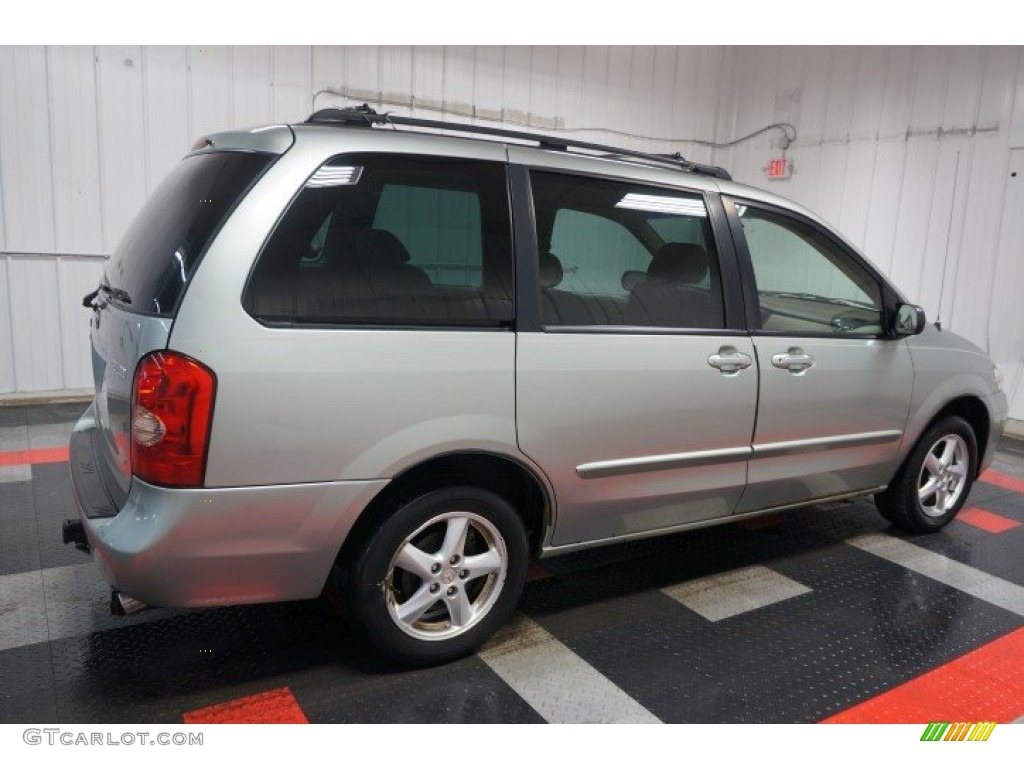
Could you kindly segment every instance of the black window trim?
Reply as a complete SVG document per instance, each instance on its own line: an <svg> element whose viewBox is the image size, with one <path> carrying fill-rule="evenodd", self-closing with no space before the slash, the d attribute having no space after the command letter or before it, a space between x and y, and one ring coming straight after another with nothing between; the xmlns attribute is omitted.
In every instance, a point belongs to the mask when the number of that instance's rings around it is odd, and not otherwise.
<svg viewBox="0 0 1024 768"><path fill-rule="evenodd" d="M541 326L540 330L545 333L576 334L599 333L613 335L655 336L670 335L730 337L745 337L749 335L746 329L720 328L716 329L700 328L686 328L662 326L595 325L552 325Z"/></svg>
<svg viewBox="0 0 1024 768"><path fill-rule="evenodd" d="M529 178L529 168L521 164L507 163L510 207L512 213L515 284L516 329L521 332L536 332L541 330L539 271L539 248L536 232L536 220Z"/></svg>
<svg viewBox="0 0 1024 768"><path fill-rule="evenodd" d="M722 195L721 199L727 216L738 263L746 309L746 322L750 336L840 339L885 339L896 338L891 329L899 297L883 275L832 231L818 222L791 209L765 202L734 195ZM810 228L822 236L842 255L850 260L879 286L879 294L881 298L882 332L877 334L855 333L834 333L817 331L765 330L761 328L760 302L750 253L736 205L752 207L789 219Z"/></svg>
<svg viewBox="0 0 1024 768"><path fill-rule="evenodd" d="M239 306L247 316L262 327L272 330L317 330L326 331L349 330L464 331L515 331L517 324L518 265L515 224L511 208L509 162L456 155L438 155L416 152L372 150L368 151L350 150L329 156L314 167L279 212L273 224L262 241L255 257L252 261L238 298ZM258 264L269 243L313 175L324 165L353 155L394 157L398 156L421 157L454 161L485 163L501 167L508 193L505 199L506 212L509 217L510 249L513 278L512 284L513 290L509 298L512 304L512 315L510 320L453 320L411 321L407 319L397 319L392 322L382 322L379 318L346 320L334 322L321 320L310 322L264 319L253 314L245 307L245 301Z"/></svg>
<svg viewBox="0 0 1024 768"><path fill-rule="evenodd" d="M527 332L582 334L722 336L748 336L745 314L746 303L741 288L741 271L737 262L737 255L719 194L715 191L637 179L627 176L564 169L552 166L509 163L509 181L511 190L516 271L517 330ZM718 260L726 322L723 328L686 328L628 325L556 325L543 323L540 310L539 247L530 175L531 171L543 172L644 186L701 197L707 210Z"/></svg>
<svg viewBox="0 0 1024 768"><path fill-rule="evenodd" d="M475 321L438 321L431 324L411 323L405 320L396 320L391 323L383 323L374 318L355 318L351 321L337 322L312 321L302 322L271 320L261 320L250 315L251 318L265 328L273 330L316 330L327 331L348 330L371 331L434 331L439 332L448 331L509 333L515 330L510 321L494 321L490 324L485 324Z"/></svg>

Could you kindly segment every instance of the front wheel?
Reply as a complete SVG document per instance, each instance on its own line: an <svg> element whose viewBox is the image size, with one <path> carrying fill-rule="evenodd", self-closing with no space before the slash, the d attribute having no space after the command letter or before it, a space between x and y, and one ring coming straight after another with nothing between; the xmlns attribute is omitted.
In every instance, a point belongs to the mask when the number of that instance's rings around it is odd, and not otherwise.
<svg viewBox="0 0 1024 768"><path fill-rule="evenodd" d="M883 515L896 526L915 533L927 533L937 531L953 519L966 501L977 472L977 445L974 431L964 419L954 416L948 416L939 420L926 431L886 491L876 496L876 504Z"/></svg>
<svg viewBox="0 0 1024 768"><path fill-rule="evenodd" d="M351 567L352 609L372 643L388 656L403 663L417 665L440 663L471 653L511 615L522 591L528 562L528 544L522 522L510 504L500 496L476 487L458 487L430 492L402 506L377 529Z"/></svg>

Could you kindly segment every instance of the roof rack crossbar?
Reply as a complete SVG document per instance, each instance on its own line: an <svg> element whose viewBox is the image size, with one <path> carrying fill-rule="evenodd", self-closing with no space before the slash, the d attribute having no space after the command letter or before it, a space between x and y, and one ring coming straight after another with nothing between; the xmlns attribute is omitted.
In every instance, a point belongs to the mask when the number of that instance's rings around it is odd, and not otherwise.
<svg viewBox="0 0 1024 768"><path fill-rule="evenodd" d="M357 107L327 108L314 112L305 122L309 124L334 124L369 127L376 125L404 126L499 137L537 143L542 148L568 152L573 148L612 156L643 160L725 180L731 180L730 174L723 168L686 160L680 153L658 154L578 140L567 137L558 137L530 132L464 123L380 114L365 104Z"/></svg>

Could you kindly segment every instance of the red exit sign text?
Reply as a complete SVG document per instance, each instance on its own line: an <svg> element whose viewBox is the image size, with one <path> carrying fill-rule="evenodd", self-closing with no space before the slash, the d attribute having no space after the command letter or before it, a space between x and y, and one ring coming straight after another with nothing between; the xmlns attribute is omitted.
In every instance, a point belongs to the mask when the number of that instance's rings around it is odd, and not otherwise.
<svg viewBox="0 0 1024 768"><path fill-rule="evenodd" d="M786 158L770 159L764 169L766 176L769 180L778 180L789 179L792 174L792 167L790 161Z"/></svg>

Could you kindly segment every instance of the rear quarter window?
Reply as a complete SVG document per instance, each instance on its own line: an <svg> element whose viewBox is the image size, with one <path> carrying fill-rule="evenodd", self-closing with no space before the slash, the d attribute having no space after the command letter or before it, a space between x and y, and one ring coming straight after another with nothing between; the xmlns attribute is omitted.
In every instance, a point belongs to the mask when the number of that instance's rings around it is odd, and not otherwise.
<svg viewBox="0 0 1024 768"><path fill-rule="evenodd" d="M509 324L514 317L512 244L505 168L503 163L421 155L349 154L332 158L311 176L290 205L259 256L243 297L244 308L256 319L273 324L451 326L493 327Z"/></svg>
<svg viewBox="0 0 1024 768"><path fill-rule="evenodd" d="M274 160L274 155L249 152L216 152L192 155L183 159L148 198L115 249L105 270L105 281L109 285L124 292L118 303L135 313L168 317L172 315L204 251L221 225L250 186Z"/></svg>
<svg viewBox="0 0 1024 768"><path fill-rule="evenodd" d="M476 191L442 189L400 184L386 184L382 190L373 225L377 229L388 230L398 237L410 254L410 264L424 271L435 285L481 288L483 284L483 251L480 200Z"/></svg>

